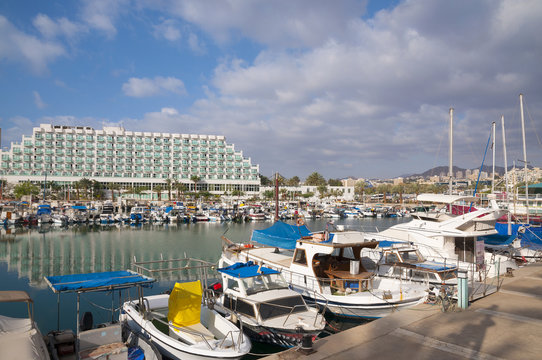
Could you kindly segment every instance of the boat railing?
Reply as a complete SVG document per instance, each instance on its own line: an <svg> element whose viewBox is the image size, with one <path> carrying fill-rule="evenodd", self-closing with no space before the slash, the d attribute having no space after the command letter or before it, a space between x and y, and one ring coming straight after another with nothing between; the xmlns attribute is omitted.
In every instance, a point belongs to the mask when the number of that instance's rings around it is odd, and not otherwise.
<svg viewBox="0 0 542 360"><path fill-rule="evenodd" d="M214 347L210 344L205 335L199 332L190 330L184 327L180 327L175 325L170 322L167 322L159 318L154 318L153 316L153 321L156 321L164 325L190 335L197 338L200 338L206 345L210 350L214 350L218 347L222 348L226 341L230 338L236 350L239 350L242 342L243 342L243 333L241 328L237 331L230 330L218 344ZM238 333L238 341L235 341L234 333Z"/></svg>
<svg viewBox="0 0 542 360"><path fill-rule="evenodd" d="M213 289L205 289L203 293L202 300L205 305L211 310L213 310L216 303L216 299L218 298ZM222 310L228 313L231 317L235 317L239 323L239 334L237 344L241 345L243 342L243 324L242 317L240 317L238 313L233 310L223 306ZM236 343L233 337L233 332L232 334L232 341L235 345Z"/></svg>
<svg viewBox="0 0 542 360"><path fill-rule="evenodd" d="M201 280L203 288L207 288L210 278L210 273L214 271L216 267L216 264L204 260L187 257L175 259L164 259L162 253L159 260L143 261L138 262L135 257L131 267L137 272L144 275L149 275L160 280L159 275L163 276L164 273L176 274L177 279L179 273L188 273L188 275L193 274L196 278Z"/></svg>
<svg viewBox="0 0 542 360"><path fill-rule="evenodd" d="M347 294L352 294L372 290L372 281L377 276L374 272L362 279L358 278L357 279L355 274L350 277L340 278L318 277L307 275L301 275L286 269L282 269L281 272L288 282L296 287L312 293L322 292L322 288L327 286L332 290L338 291ZM356 287L354 283L357 283L358 286ZM326 299L322 296L323 299Z"/></svg>

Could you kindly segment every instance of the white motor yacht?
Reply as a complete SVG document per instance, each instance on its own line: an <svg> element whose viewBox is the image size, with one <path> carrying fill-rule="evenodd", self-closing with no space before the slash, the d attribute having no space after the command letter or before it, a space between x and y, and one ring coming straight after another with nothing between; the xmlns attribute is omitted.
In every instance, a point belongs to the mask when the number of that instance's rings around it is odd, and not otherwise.
<svg viewBox="0 0 542 360"><path fill-rule="evenodd" d="M279 271L256 265L250 261L246 263L237 263L224 267L227 263L227 259L220 259L218 272L222 275L222 292L218 298L215 307L218 311L226 314L233 312L231 319L241 318L243 325L243 329L253 341L269 343L285 347L299 346L304 337L309 337L312 342L325 327L325 318L316 308L307 306L302 296L293 290L289 289L288 284Z"/></svg>

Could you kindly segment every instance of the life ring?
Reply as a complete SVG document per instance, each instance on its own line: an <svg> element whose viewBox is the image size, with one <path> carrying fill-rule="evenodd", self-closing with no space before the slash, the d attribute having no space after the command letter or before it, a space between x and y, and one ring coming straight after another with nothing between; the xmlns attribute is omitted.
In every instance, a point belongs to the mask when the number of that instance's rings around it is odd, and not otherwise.
<svg viewBox="0 0 542 360"><path fill-rule="evenodd" d="M305 223L303 218L302 217L298 217L296 222L297 226L303 226Z"/></svg>
<svg viewBox="0 0 542 360"><path fill-rule="evenodd" d="M244 248L248 248L249 249L254 248L254 245L252 244L244 244Z"/></svg>

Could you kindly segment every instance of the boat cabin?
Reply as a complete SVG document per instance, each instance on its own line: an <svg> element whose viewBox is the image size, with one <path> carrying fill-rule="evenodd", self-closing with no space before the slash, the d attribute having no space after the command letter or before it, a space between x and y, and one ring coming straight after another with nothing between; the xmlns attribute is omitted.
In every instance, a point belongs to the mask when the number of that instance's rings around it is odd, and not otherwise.
<svg viewBox="0 0 542 360"><path fill-rule="evenodd" d="M457 284L457 266L439 262L427 261L416 247L405 244L398 243L381 249L381 257L377 264L378 268L377 272L382 275L407 280L424 282L434 284Z"/></svg>
<svg viewBox="0 0 542 360"><path fill-rule="evenodd" d="M344 242L350 236L359 236L359 232L342 232L329 235L316 233L311 236L304 237L298 241L294 252L290 269L295 272L302 273L318 278L320 286L329 285L334 292L345 293L364 291L372 288L371 281L374 273L364 268L361 261L361 253L363 248L375 248L379 245L377 241L353 242Z"/></svg>
<svg viewBox="0 0 542 360"><path fill-rule="evenodd" d="M301 295L290 290L287 283L279 271L257 265L250 261L246 263L236 263L230 266L218 269L222 276L224 294L222 303L225 308L233 311L241 315L263 321L273 318L307 311L307 306Z"/></svg>

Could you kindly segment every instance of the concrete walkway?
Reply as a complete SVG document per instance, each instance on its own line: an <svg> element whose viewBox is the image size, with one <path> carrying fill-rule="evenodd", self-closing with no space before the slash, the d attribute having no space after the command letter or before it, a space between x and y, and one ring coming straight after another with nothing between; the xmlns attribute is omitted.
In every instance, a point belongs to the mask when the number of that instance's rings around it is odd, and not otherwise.
<svg viewBox="0 0 542 360"><path fill-rule="evenodd" d="M322 359L343 360L370 359L374 360L383 359L395 360L402 359L416 360L421 359L496 359L542 359L542 264L531 264L514 272L514 277L505 278L500 291L473 303L467 310L450 313L442 313L437 305L421 305L412 309L403 311L316 341L313 348L316 352L309 355L304 355L293 349L266 357L265 360L290 359Z"/></svg>

